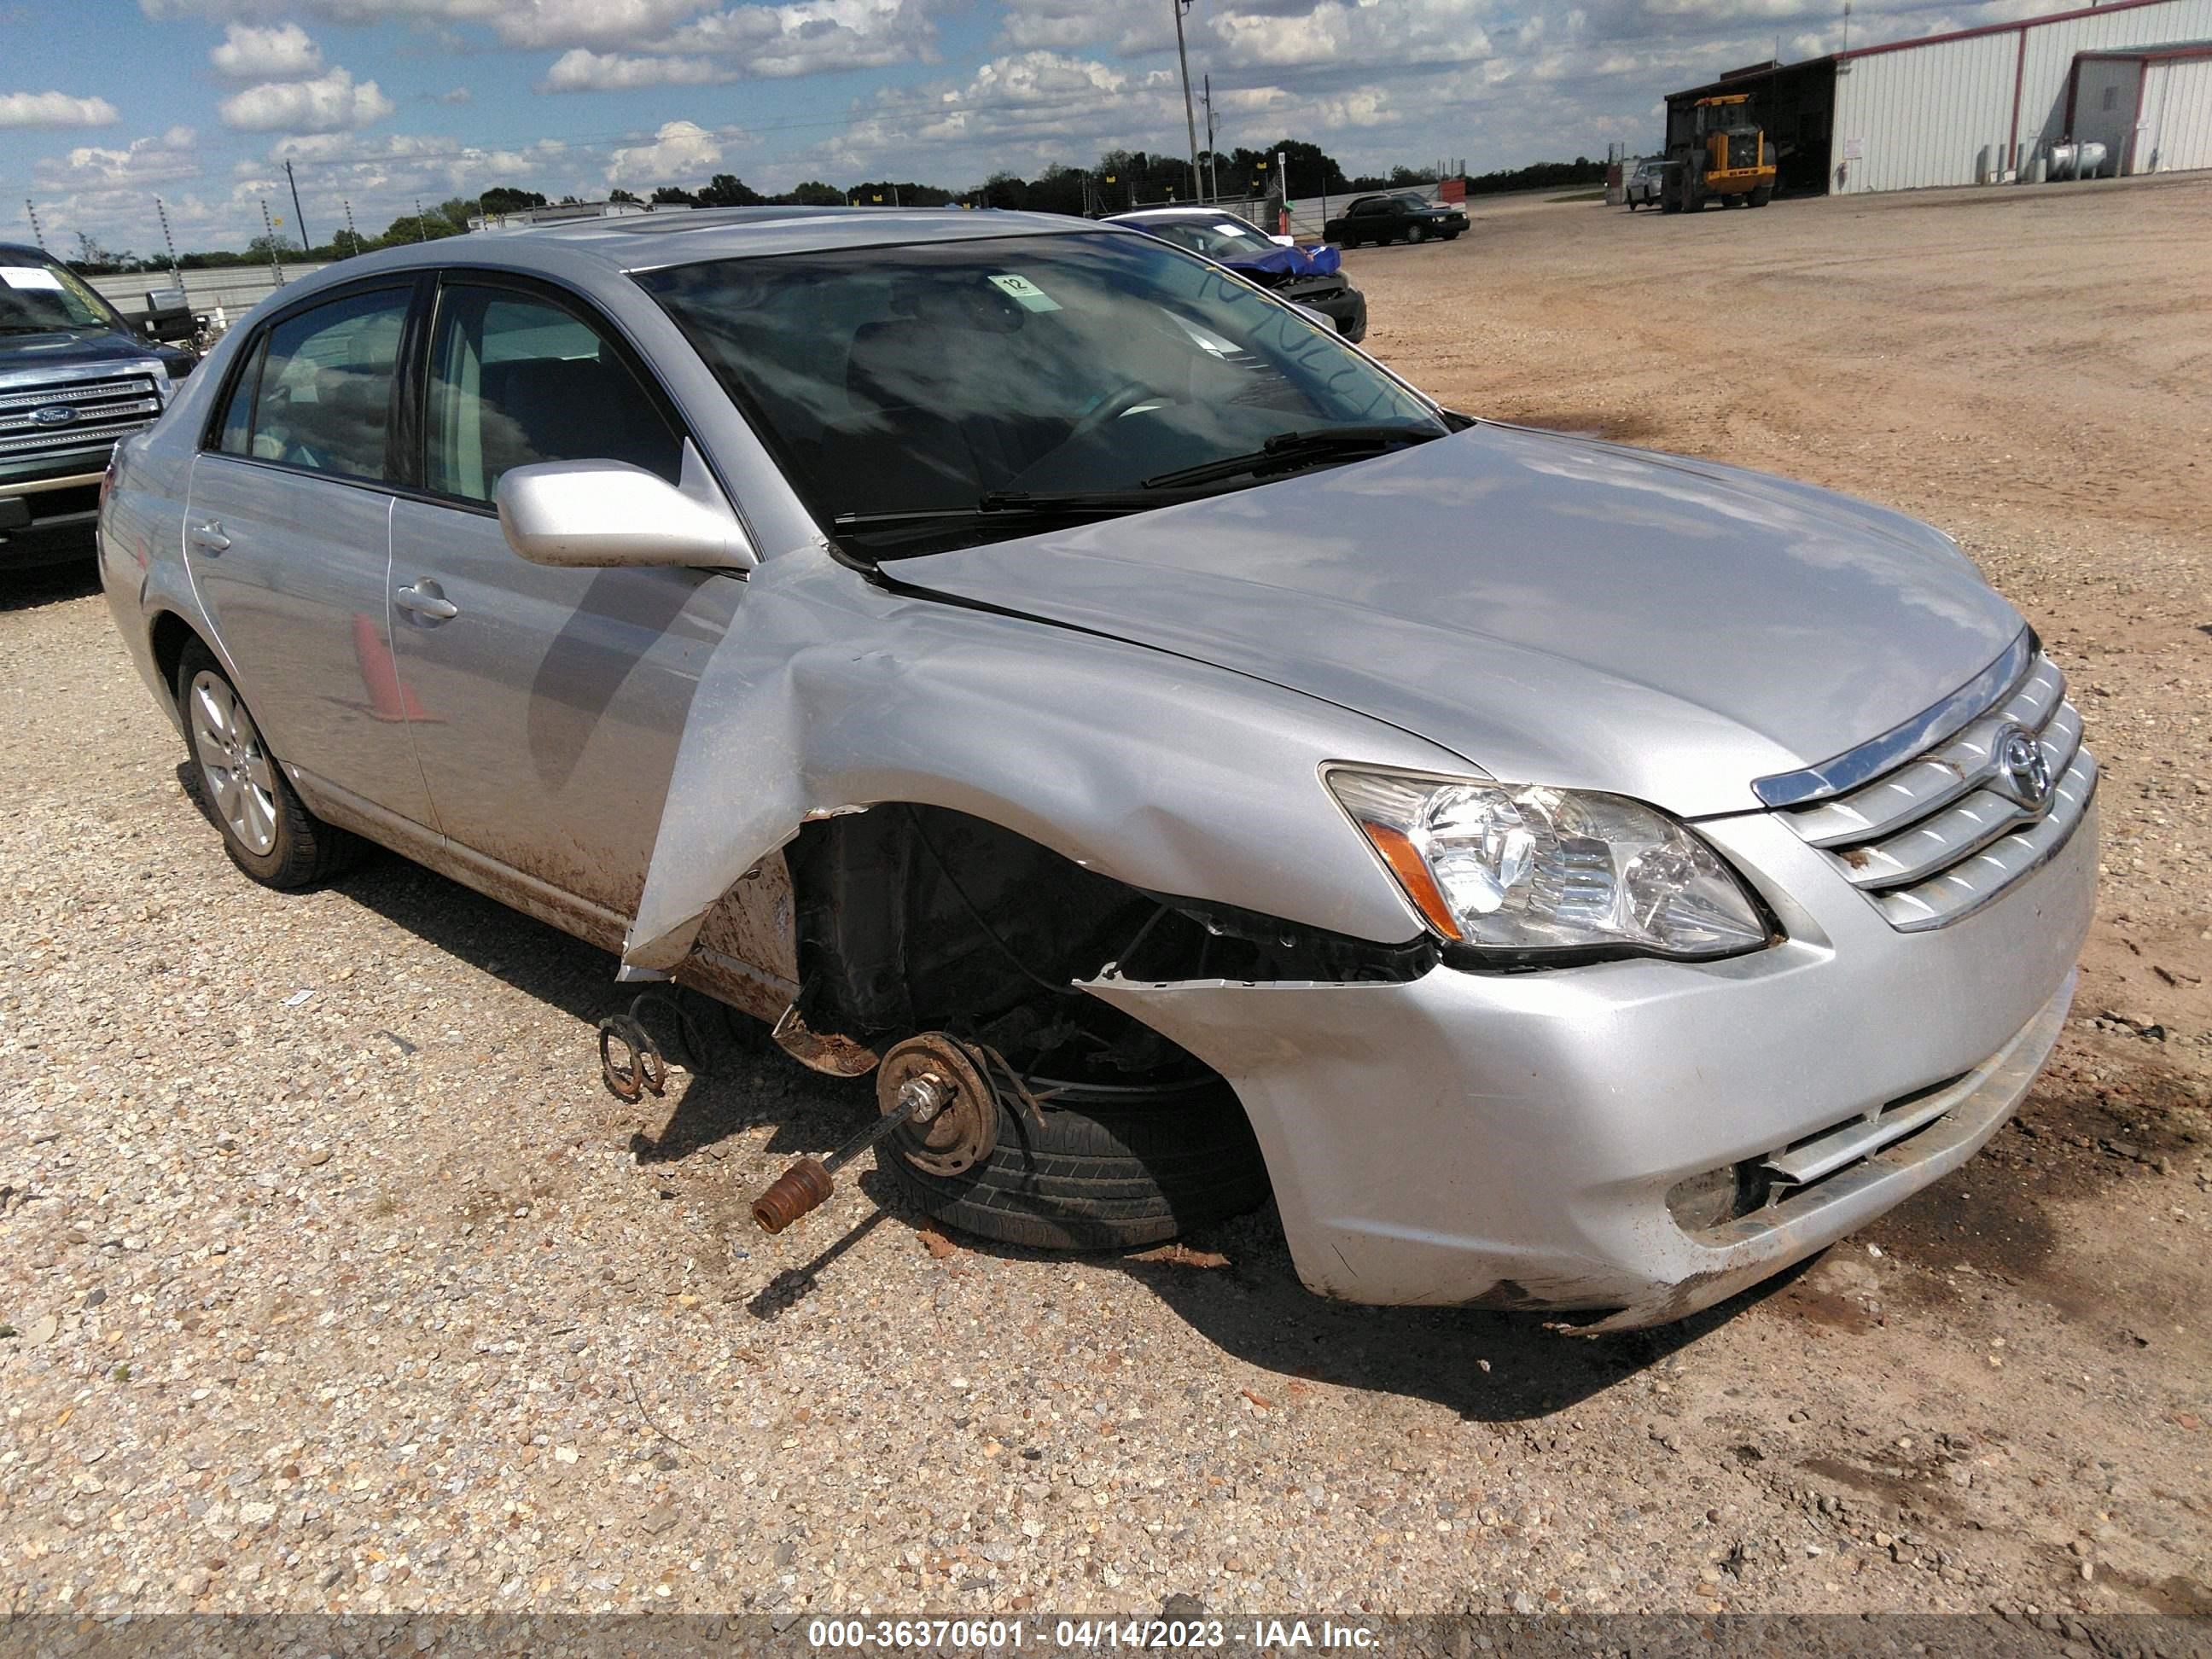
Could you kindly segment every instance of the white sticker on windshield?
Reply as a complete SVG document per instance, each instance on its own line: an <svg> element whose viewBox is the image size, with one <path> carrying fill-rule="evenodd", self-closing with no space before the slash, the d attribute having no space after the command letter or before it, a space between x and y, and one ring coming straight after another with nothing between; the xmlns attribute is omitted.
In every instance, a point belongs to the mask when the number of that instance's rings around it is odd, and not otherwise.
<svg viewBox="0 0 2212 1659"><path fill-rule="evenodd" d="M1249 228L1232 223L1218 223L1212 228L1218 233L1225 236L1236 236L1244 234Z"/></svg>
<svg viewBox="0 0 2212 1659"><path fill-rule="evenodd" d="M59 290L64 287L57 275L47 268L34 266L0 266L0 279L11 288L21 289L36 289Z"/></svg>
<svg viewBox="0 0 2212 1659"><path fill-rule="evenodd" d="M997 274L988 278L992 283L1028 310L1040 313L1056 311L1062 307L1026 277L1012 274Z"/></svg>

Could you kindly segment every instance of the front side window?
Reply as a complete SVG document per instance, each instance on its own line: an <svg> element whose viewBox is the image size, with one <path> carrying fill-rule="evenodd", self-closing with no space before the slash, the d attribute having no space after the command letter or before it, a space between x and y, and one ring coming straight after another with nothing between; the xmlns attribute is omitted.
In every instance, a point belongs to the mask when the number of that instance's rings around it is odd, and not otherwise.
<svg viewBox="0 0 2212 1659"><path fill-rule="evenodd" d="M351 295L304 310L274 325L256 345L226 410L220 442L222 451L353 479L387 481L386 447L398 342L410 301L409 289L397 289Z"/></svg>
<svg viewBox="0 0 2212 1659"><path fill-rule="evenodd" d="M434 492L482 504L492 501L500 476L513 467L547 461L611 459L637 465L673 483L680 481L681 438L599 332L570 312L547 300L490 286L449 283L441 296L431 350L425 486Z"/></svg>
<svg viewBox="0 0 2212 1659"><path fill-rule="evenodd" d="M1438 437L1448 428L1430 406L1362 356L1229 271L1157 240L1115 233L1079 233L848 249L707 262L639 275L769 440L817 520L872 557L1034 532L1044 509L1139 511L1192 489L1244 488L1304 466L1361 459L1357 451Z"/></svg>
<svg viewBox="0 0 2212 1659"><path fill-rule="evenodd" d="M1370 198L1355 204L1351 212L1356 216L1376 216L1389 214L1391 207L1390 202L1384 198Z"/></svg>

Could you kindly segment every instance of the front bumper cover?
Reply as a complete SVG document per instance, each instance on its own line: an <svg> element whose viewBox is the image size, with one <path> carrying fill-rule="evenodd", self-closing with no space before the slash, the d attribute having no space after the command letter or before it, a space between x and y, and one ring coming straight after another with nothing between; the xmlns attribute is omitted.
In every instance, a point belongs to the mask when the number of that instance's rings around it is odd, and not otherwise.
<svg viewBox="0 0 2212 1659"><path fill-rule="evenodd" d="M2094 806L2059 854L1975 916L1929 933L1899 934L1783 824L1760 813L1698 826L1773 903L1790 937L1771 951L1705 964L1639 959L1530 973L1471 974L1443 968L1405 984L1144 984L1108 977L1087 988L1194 1051L1227 1076L1253 1119L1299 1277L1317 1293L1360 1302L1607 1311L1606 1330L1665 1322L1711 1304L1842 1237L1965 1161L2015 1108L2056 1040L2072 994L2075 961L2094 908L2097 833ZM1677 1182L1790 1148L1936 1088L1956 1098L1934 1122L1741 1221L1692 1235L1667 1206Z"/></svg>

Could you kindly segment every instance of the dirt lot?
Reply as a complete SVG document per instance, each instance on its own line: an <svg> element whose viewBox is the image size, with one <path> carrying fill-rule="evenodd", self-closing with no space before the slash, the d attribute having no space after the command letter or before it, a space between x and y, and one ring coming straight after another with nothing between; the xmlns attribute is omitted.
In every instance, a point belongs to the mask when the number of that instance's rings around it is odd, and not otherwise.
<svg viewBox="0 0 2212 1659"><path fill-rule="evenodd" d="M0 607L0 721L16 734L0 787L0 1589L11 1610L211 1608L1152 1610L1182 1592L1217 1610L2211 1608L2211 1124L2212 764L2205 708L2212 678L2212 179L1790 204L1682 220L1539 202L1480 206L1459 244L1355 253L1381 355L1459 406L1778 469L1902 506L1949 526L2034 622L2072 677L2106 766L2106 889L2073 1027L2022 1116L1960 1176L1781 1285L1659 1334L1583 1342L1515 1316L1344 1309L1302 1292L1268 1213L1144 1258L1055 1260L935 1237L874 1208L870 1176L783 1242L750 1231L744 1198L795 1152L833 1145L864 1097L714 1031L714 1067L636 1110L598 1082L592 1022L617 1005L610 959L392 860L307 896L278 897L236 878L179 787L180 747L114 647L104 605L82 579L9 580Z"/></svg>

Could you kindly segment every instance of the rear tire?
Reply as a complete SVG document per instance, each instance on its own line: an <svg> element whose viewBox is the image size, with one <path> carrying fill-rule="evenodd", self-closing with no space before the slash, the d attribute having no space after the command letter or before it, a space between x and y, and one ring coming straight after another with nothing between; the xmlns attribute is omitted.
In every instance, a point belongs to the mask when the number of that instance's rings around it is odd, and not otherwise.
<svg viewBox="0 0 2212 1659"><path fill-rule="evenodd" d="M1757 208L1765 206L1771 200L1774 192L1771 186L1760 186L1754 189L1750 194L1748 200L1750 207Z"/></svg>
<svg viewBox="0 0 2212 1659"><path fill-rule="evenodd" d="M278 890L294 890L319 884L356 862L366 849L360 839L317 818L305 808L223 668L205 646L195 641L184 647L177 670L176 696L187 735L188 774L196 801L222 835L226 851L237 868L258 883Z"/></svg>
<svg viewBox="0 0 2212 1659"><path fill-rule="evenodd" d="M979 1237L1007 1244L1048 1249L1109 1250L1146 1247L1255 1208L1267 1200L1270 1189L1264 1162L1240 1105L1225 1083L1212 1077L1167 1091L1073 1085L1044 1108L1042 1124L1025 1108L1001 1107L998 1144L988 1158L957 1176L939 1176L917 1170L888 1142L877 1164L911 1201L932 1217Z"/></svg>

